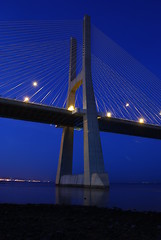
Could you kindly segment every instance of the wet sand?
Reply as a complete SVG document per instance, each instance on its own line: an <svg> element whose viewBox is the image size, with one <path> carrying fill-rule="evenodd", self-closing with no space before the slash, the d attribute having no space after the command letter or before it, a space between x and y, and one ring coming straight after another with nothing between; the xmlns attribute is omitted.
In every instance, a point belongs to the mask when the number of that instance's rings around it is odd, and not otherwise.
<svg viewBox="0 0 161 240"><path fill-rule="evenodd" d="M127 239L131 240L136 239L145 240L143 239L157 240L161 240L161 213L147 212L123 211L119 209L112 209L93 207L58 205L22 205L0 204L0 240L7 239L44 239L42 240L51 239L64 239L62 240L71 239L84 239L112 239L123 240Z"/></svg>

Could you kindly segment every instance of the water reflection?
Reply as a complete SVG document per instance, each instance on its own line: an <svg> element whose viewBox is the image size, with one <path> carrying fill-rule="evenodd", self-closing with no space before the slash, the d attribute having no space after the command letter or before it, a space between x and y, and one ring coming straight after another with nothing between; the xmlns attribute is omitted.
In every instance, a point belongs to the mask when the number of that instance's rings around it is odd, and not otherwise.
<svg viewBox="0 0 161 240"><path fill-rule="evenodd" d="M161 211L161 184L111 184L109 191L108 190L94 189L79 188L59 187L55 187L55 183L0 183L0 203L5 203L28 204L28 203L35 204L61 204L84 205L94 205L102 207L107 207L111 208L116 207L127 210L129 209L133 210L134 209L141 211Z"/></svg>
<svg viewBox="0 0 161 240"><path fill-rule="evenodd" d="M56 194L56 204L74 204L90 206L91 205L102 206L104 201L106 206L107 206L109 198L109 190L95 189L81 188L57 187L55 192Z"/></svg>

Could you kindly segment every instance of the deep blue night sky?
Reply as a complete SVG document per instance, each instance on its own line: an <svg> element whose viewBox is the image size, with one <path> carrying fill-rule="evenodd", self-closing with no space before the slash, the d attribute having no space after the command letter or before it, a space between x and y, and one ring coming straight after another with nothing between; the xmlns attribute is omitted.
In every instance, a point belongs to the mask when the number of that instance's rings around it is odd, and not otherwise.
<svg viewBox="0 0 161 240"><path fill-rule="evenodd" d="M57 1L49 0L42 1L30 0L26 1L22 0L3 0L0 4L0 20L32 20L36 19L40 20L75 19L82 19L85 14L91 15L91 21L102 31L121 46L150 70L161 79L161 0L102 0L98 1L92 0L61 0ZM47 180L54 180L56 174L62 130L56 129L52 126L48 125L5 119L0 119L0 131L1 135L0 146L0 177L5 177ZM157 181L161 183L161 141L106 133L101 133L101 137L105 164L111 182ZM83 172L83 133L82 132L75 132L74 155L74 172Z"/></svg>

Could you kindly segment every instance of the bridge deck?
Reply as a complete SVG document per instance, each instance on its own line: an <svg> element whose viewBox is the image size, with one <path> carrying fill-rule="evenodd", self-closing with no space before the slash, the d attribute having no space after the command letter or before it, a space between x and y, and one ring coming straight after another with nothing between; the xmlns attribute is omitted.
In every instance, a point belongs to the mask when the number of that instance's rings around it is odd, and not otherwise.
<svg viewBox="0 0 161 240"><path fill-rule="evenodd" d="M69 126L77 128L83 128L83 113L79 112L73 113L65 109L53 107L37 104L31 103L27 103L15 100L0 98L0 117L29 121L56 125L61 126ZM98 118L99 126L100 131L116 133L130 135L144 137L157 139L161 139L161 126L152 125L146 124L142 124L135 122L121 119L102 117Z"/></svg>

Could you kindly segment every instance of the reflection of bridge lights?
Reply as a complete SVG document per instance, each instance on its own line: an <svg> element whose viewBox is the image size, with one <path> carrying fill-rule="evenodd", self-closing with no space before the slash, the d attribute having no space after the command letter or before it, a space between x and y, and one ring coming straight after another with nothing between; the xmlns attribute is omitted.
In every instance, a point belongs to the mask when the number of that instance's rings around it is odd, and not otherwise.
<svg viewBox="0 0 161 240"><path fill-rule="evenodd" d="M39 84L35 81L33 83L34 88L35 87Z"/></svg>
<svg viewBox="0 0 161 240"><path fill-rule="evenodd" d="M139 121L139 123L143 124L144 123L144 119L142 118L140 118Z"/></svg>
<svg viewBox="0 0 161 240"><path fill-rule="evenodd" d="M25 97L24 100L24 102L29 102L29 97Z"/></svg>
<svg viewBox="0 0 161 240"><path fill-rule="evenodd" d="M74 110L74 106L72 105L68 107L68 109L69 111L73 111Z"/></svg>
<svg viewBox="0 0 161 240"><path fill-rule="evenodd" d="M111 112L107 112L107 117L111 117L112 116Z"/></svg>
<svg viewBox="0 0 161 240"><path fill-rule="evenodd" d="M129 103L126 103L126 107L129 107Z"/></svg>

